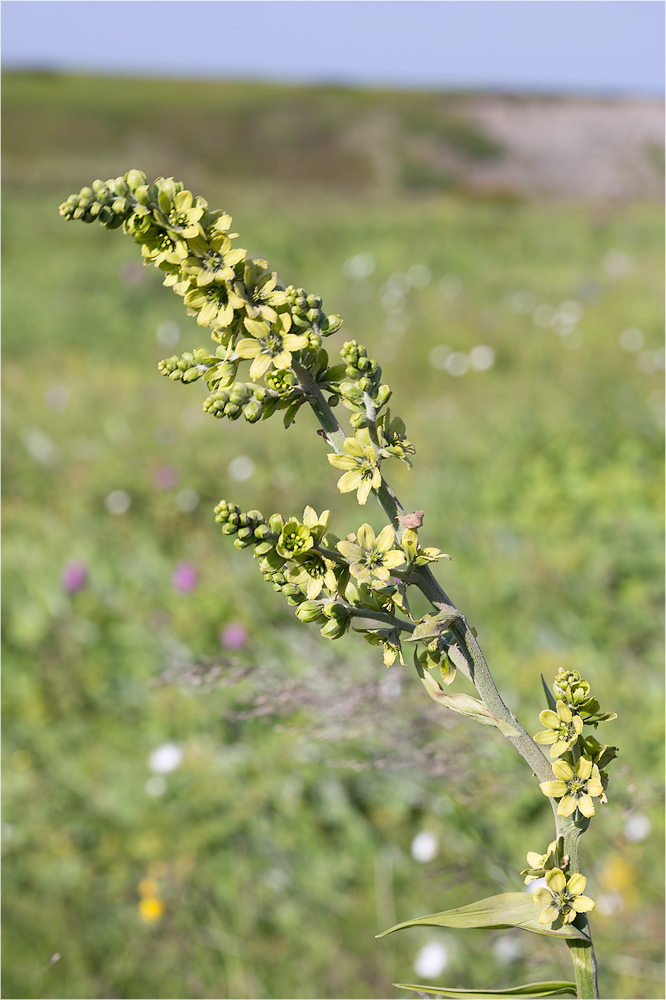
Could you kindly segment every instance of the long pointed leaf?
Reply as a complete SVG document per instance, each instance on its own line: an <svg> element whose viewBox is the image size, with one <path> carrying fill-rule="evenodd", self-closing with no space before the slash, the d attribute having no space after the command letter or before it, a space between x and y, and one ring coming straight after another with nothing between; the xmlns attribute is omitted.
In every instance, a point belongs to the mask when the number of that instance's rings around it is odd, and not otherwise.
<svg viewBox="0 0 666 1000"><path fill-rule="evenodd" d="M556 927L539 923L539 917L543 907L536 903L529 892L513 892L492 896L461 907L404 922L396 925L375 936L379 938L401 929L419 926L435 926L465 929L478 928L497 928L518 927L538 934L563 938L573 938L589 942L588 936L571 923Z"/></svg>
<svg viewBox="0 0 666 1000"><path fill-rule="evenodd" d="M543 688L545 693L548 706L551 710L556 711L556 700L553 695L548 686L542 674L541 675L541 679Z"/></svg>
<svg viewBox="0 0 666 1000"><path fill-rule="evenodd" d="M393 984L396 988L416 991L448 998L460 998L460 1000L485 1000L485 998L504 997L543 998L577 995L575 983L564 981L548 981L527 984L512 988L500 990L486 990L482 991L397 983Z"/></svg>

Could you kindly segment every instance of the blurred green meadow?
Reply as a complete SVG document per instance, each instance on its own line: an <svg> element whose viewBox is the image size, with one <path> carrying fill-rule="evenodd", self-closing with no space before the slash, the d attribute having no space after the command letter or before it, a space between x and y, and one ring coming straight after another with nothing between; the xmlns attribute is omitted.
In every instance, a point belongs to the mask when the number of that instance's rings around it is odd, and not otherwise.
<svg viewBox="0 0 666 1000"><path fill-rule="evenodd" d="M526 850L544 851L553 832L550 805L507 743L430 703L411 668L383 667L379 653L353 634L333 644L299 621L215 524L211 508L223 497L267 514L330 507L339 536L366 520L381 528L381 510L337 493L325 446L305 412L287 432L278 418L255 425L219 421L200 411L206 387L170 383L156 372L159 359L209 342L123 233L63 222L57 205L84 184L136 168L177 178L233 215L240 245L269 260L282 279L323 295L325 310L343 315L344 328L326 347L357 337L379 359L417 452L413 471L386 467L405 509L425 509L424 539L452 555L437 575L474 624L505 699L533 733L544 705L539 682L562 666L581 670L604 708L620 715L599 737L620 747L608 795L582 844L603 998L663 997L663 807L662 538L663 480L663 211L650 203L568 204L472 196L463 164L503 152L439 95L6 74L3 81L4 587L3 996L33 998L397 997L396 980L483 989L571 975L566 945L529 934L413 930L378 941L373 936L395 922L521 887ZM458 156L459 174L434 170L421 150L432 135Z"/></svg>

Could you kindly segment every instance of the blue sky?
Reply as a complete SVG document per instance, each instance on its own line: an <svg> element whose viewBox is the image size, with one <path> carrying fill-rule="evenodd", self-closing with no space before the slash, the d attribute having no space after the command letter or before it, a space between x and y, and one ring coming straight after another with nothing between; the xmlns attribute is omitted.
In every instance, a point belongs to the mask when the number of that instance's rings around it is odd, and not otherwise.
<svg viewBox="0 0 666 1000"><path fill-rule="evenodd" d="M4 68L40 68L109 74L248 79L385 86L650 96L664 94L664 4L659 0L364 0L78 0L3 0L2 6L2 56Z"/></svg>

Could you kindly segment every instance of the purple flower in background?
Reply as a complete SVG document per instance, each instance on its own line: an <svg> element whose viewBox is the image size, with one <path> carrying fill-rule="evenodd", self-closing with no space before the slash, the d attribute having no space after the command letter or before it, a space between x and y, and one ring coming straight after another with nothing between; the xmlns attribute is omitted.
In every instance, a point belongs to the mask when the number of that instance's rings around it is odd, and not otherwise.
<svg viewBox="0 0 666 1000"><path fill-rule="evenodd" d="M174 589L181 593L189 593L196 587L198 579L198 573L196 567L189 563L180 563L174 570L172 576L172 582Z"/></svg>
<svg viewBox="0 0 666 1000"><path fill-rule="evenodd" d="M244 645L248 637L247 629L240 622L232 622L223 629L220 635L220 642L223 647L230 650L238 650Z"/></svg>
<svg viewBox="0 0 666 1000"><path fill-rule="evenodd" d="M70 562L64 568L61 574L61 584L63 588L68 594L72 594L78 591L84 587L87 581L88 573L87 568L82 562Z"/></svg>
<svg viewBox="0 0 666 1000"><path fill-rule="evenodd" d="M153 479L153 485L160 490L168 490L172 488L176 485L178 478L176 470L171 466L166 465L160 467L154 472Z"/></svg>

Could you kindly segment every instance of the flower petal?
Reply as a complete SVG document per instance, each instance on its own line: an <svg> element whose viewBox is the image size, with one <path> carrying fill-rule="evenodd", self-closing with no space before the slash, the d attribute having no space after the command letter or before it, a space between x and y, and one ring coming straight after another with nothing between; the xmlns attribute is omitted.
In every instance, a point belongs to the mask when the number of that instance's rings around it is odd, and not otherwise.
<svg viewBox="0 0 666 1000"><path fill-rule="evenodd" d="M570 764L563 760L558 760L552 764L552 770L556 777L566 782L571 780L574 776L574 771Z"/></svg>
<svg viewBox="0 0 666 1000"><path fill-rule="evenodd" d="M359 544L362 549L369 550L375 545L375 533L372 527L369 524L365 523L359 527L357 534Z"/></svg>
<svg viewBox="0 0 666 1000"><path fill-rule="evenodd" d="M560 723L560 719L557 713L551 710L547 709L541 712L539 716L540 723L545 726L551 729L559 729Z"/></svg>
<svg viewBox="0 0 666 1000"><path fill-rule="evenodd" d="M554 744L558 738L558 733L552 729L548 729L534 735L535 742L544 745Z"/></svg>
<svg viewBox="0 0 666 1000"><path fill-rule="evenodd" d="M553 902L543 910L539 917L539 923L544 924L549 924L554 922L559 916L559 910L555 903Z"/></svg>
<svg viewBox="0 0 666 1000"><path fill-rule="evenodd" d="M243 359L248 359L256 357L261 352L261 346L258 341L246 338L239 341L235 348L236 353Z"/></svg>
<svg viewBox="0 0 666 1000"><path fill-rule="evenodd" d="M558 805L557 814L564 817L569 816L574 812L577 807L577 801L575 797L571 795L565 795Z"/></svg>
<svg viewBox="0 0 666 1000"><path fill-rule="evenodd" d="M556 705L557 713L559 720L568 723L572 721L572 713L570 708L562 701L558 701Z"/></svg>
<svg viewBox="0 0 666 1000"><path fill-rule="evenodd" d="M352 562L357 561L361 558L361 548L356 544L347 540L340 540L336 546L343 556Z"/></svg>
<svg viewBox="0 0 666 1000"><path fill-rule="evenodd" d="M595 902L589 897L581 895L571 901L572 909L576 912L586 912L596 907Z"/></svg>
<svg viewBox="0 0 666 1000"><path fill-rule="evenodd" d="M337 468L348 470L357 470L357 463L355 459L346 455L339 455L335 453L329 453L327 457L331 465Z"/></svg>
<svg viewBox="0 0 666 1000"><path fill-rule="evenodd" d="M592 760L589 758L581 756L576 766L576 774L580 779L586 780L591 776L593 764Z"/></svg>
<svg viewBox="0 0 666 1000"><path fill-rule="evenodd" d="M377 537L376 544L377 551L388 551L394 543L395 539L395 533L393 527L390 525L386 525Z"/></svg>
<svg viewBox="0 0 666 1000"><path fill-rule="evenodd" d="M249 371L250 377L255 380L263 376L271 366L271 360L269 356L265 354L258 354L253 361Z"/></svg>
<svg viewBox="0 0 666 1000"><path fill-rule="evenodd" d="M554 868L545 874L546 884L549 889L554 892L562 892L566 886L566 880L564 874L560 868Z"/></svg>
<svg viewBox="0 0 666 1000"><path fill-rule="evenodd" d="M358 487L357 496L357 500L359 504L363 505L366 503L372 487L372 483L370 479L363 479Z"/></svg>
<svg viewBox="0 0 666 1000"><path fill-rule="evenodd" d="M568 891L573 894L576 895L583 893L586 887L587 881L586 877L579 873L574 873L569 879L567 886ZM562 889L565 888L563 884Z"/></svg>
<svg viewBox="0 0 666 1000"><path fill-rule="evenodd" d="M344 445L345 450L349 455L360 458L364 456L363 448L360 443L353 438L345 438Z"/></svg>
<svg viewBox="0 0 666 1000"><path fill-rule="evenodd" d="M540 788L544 795L549 797L560 798L566 794L567 788L566 782L559 780L540 782Z"/></svg>
<svg viewBox="0 0 666 1000"><path fill-rule="evenodd" d="M358 487L361 482L361 474L355 469L354 469L344 473L342 477L338 480L337 487L340 492L350 492Z"/></svg>
<svg viewBox="0 0 666 1000"><path fill-rule="evenodd" d="M593 801L589 794L582 794L578 800L578 808L582 815L589 818L595 815L595 809Z"/></svg>

